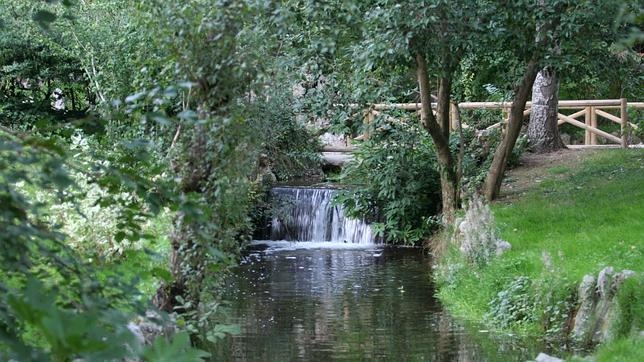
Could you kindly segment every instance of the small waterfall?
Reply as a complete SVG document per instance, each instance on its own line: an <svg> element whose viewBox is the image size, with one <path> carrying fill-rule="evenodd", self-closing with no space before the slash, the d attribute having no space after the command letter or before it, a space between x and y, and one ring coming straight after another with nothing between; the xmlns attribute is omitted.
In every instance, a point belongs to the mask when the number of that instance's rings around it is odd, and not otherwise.
<svg viewBox="0 0 644 362"><path fill-rule="evenodd" d="M336 191L332 189L318 188L284 187L277 187L272 190L273 197L274 215L272 219L270 236L271 240L343 242L357 244L373 244L376 238L370 226L362 220L352 219L345 216L341 206L332 204L333 197Z"/></svg>

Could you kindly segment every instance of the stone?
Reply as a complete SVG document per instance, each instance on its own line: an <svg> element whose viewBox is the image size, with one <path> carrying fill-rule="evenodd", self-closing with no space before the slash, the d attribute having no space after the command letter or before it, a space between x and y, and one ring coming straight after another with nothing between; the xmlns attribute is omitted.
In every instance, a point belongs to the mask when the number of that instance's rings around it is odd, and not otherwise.
<svg viewBox="0 0 644 362"><path fill-rule="evenodd" d="M579 307L575 316L574 322L574 326L571 332L571 336L576 343L582 346L587 346L605 342L613 338L612 331L618 315L616 298L615 297L624 281L637 273L631 270L626 270L616 273L612 267L606 267L599 272L596 279L591 275L586 275L583 279L578 289L578 293Z"/></svg>
<svg viewBox="0 0 644 362"><path fill-rule="evenodd" d="M574 325L571 334L574 340L580 343L584 343L588 338L588 327L591 323L592 315L594 311L596 302L596 279L591 275L585 275L578 288L578 299L580 305L574 320Z"/></svg>
<svg viewBox="0 0 644 362"><path fill-rule="evenodd" d="M571 143L571 135L570 135L566 133L560 133L560 137L562 141L565 145L570 145Z"/></svg>
<svg viewBox="0 0 644 362"><path fill-rule="evenodd" d="M614 271L612 267L606 267L600 271L598 275L597 282L597 290L601 298L606 298L611 297L613 292L613 287Z"/></svg>
<svg viewBox="0 0 644 362"><path fill-rule="evenodd" d="M501 239L497 239L495 246L496 246L495 253L498 256L502 255L504 252L512 248L510 243L506 241Z"/></svg>
<svg viewBox="0 0 644 362"><path fill-rule="evenodd" d="M615 291L619 289L625 280L637 274L636 273L636 272L632 270L625 269L615 275L611 287Z"/></svg>
<svg viewBox="0 0 644 362"><path fill-rule="evenodd" d="M565 361L559 358L548 355L542 352L543 353L539 353L535 360L535 362L562 362Z"/></svg>

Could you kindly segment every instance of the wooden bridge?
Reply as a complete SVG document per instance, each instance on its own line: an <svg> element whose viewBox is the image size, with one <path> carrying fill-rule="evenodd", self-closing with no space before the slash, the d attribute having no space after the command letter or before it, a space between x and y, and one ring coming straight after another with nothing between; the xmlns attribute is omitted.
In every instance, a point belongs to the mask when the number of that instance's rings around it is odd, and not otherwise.
<svg viewBox="0 0 644 362"><path fill-rule="evenodd" d="M629 147L630 129L638 129L637 125L628 120L628 108L644 109L644 102L629 102L623 98L621 99L595 100L560 100L558 104L559 109L558 118L558 125L568 123L585 131L584 144L577 147L598 147L598 137L603 139L609 145L620 147ZM450 113L450 125L452 129L456 129L459 120L460 110L468 110L483 109L500 111L499 122L485 129L489 130L500 127L503 129L508 120L511 102L464 102L457 105L452 103ZM419 112L421 107L421 103L394 103L392 104L374 104L365 111L364 123L371 123L377 115L386 110L403 110ZM349 144L345 147L332 147L326 146L323 150L323 156L326 162L333 165L340 165L352 156L348 155L354 148ZM601 118L621 125L618 135L599 128ZM527 102L524 117L531 113L531 102ZM358 136L358 139L368 138L368 134ZM467 124L463 123L463 127L468 128ZM435 108L436 104L431 104Z"/></svg>

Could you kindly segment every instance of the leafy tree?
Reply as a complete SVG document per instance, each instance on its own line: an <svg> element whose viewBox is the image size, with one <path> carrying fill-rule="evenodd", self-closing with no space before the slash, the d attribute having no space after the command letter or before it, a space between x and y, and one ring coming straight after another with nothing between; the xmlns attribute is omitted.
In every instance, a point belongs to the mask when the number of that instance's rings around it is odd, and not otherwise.
<svg viewBox="0 0 644 362"><path fill-rule="evenodd" d="M509 37L509 41L521 41L519 56L527 64L521 80L515 88L515 95L509 117L507 128L503 138L496 150L484 186L484 191L487 198L492 199L496 198L499 192L503 175L508 158L520 133L523 119L523 110L536 76L545 62L561 61L564 53L567 59L575 59L581 54L577 49L581 47L580 42L597 38L597 33L591 30L595 19L606 14L611 14L611 9L616 9L615 4L599 1L577 2L565 1L544 1L529 5L519 3L508 6L515 15L523 16L521 26L529 32L525 38ZM510 34L520 33L515 28ZM559 52L559 47L570 52ZM510 24L517 25L513 20Z"/></svg>

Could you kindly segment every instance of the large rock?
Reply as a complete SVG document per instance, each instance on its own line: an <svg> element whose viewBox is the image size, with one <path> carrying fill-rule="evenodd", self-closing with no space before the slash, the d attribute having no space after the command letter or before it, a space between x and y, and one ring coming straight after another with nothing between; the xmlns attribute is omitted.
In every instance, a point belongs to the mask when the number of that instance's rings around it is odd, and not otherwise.
<svg viewBox="0 0 644 362"><path fill-rule="evenodd" d="M565 362L562 359L548 355L544 353L538 353L540 354L536 357L535 362Z"/></svg>
<svg viewBox="0 0 644 362"><path fill-rule="evenodd" d="M353 149L353 146L350 139L343 135L338 135L327 132L319 136L319 139L322 144L325 151L349 151Z"/></svg>
<svg viewBox="0 0 644 362"><path fill-rule="evenodd" d="M599 272L597 278L591 275L585 275L578 289L578 297L580 305L575 316L573 330L572 328L571 336L576 343L584 346L593 345L604 342L613 338L610 334L618 315L616 297L620 287L626 279L634 275L634 271L626 270L616 273L612 267L606 267Z"/></svg>

